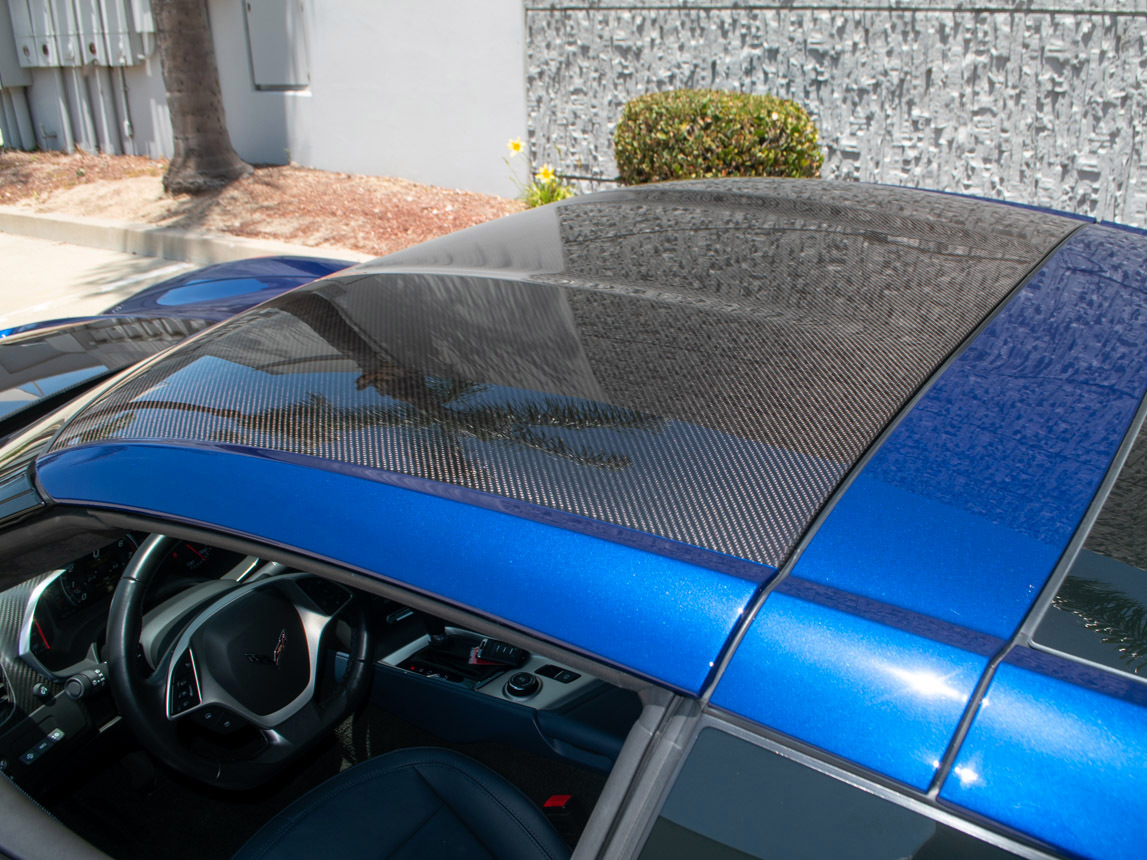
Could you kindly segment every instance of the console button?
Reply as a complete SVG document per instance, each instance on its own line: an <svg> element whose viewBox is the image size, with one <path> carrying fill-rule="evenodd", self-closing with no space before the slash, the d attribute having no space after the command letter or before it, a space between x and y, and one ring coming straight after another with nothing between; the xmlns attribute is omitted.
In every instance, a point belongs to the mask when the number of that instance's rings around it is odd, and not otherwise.
<svg viewBox="0 0 1147 860"><path fill-rule="evenodd" d="M553 664L548 664L536 670L538 674L547 677L564 684L570 683L581 677L580 674Z"/></svg>
<svg viewBox="0 0 1147 860"><path fill-rule="evenodd" d="M196 722L218 733L227 734L233 732L246 725L245 721L238 717L227 709L216 706L208 706L196 712L193 716Z"/></svg>
<svg viewBox="0 0 1147 860"><path fill-rule="evenodd" d="M505 692L510 696L516 698L525 698L533 695L540 689L541 683L536 676L528 672L517 672L510 677L505 686Z"/></svg>
<svg viewBox="0 0 1147 860"><path fill-rule="evenodd" d="M171 680L169 712L171 716L178 716L200 704L200 696L192 653L189 649L181 656L172 673Z"/></svg>

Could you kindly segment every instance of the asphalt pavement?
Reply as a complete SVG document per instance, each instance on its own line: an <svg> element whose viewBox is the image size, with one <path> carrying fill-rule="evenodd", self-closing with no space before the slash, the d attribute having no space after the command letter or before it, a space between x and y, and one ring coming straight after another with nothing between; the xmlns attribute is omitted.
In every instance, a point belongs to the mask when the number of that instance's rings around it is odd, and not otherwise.
<svg viewBox="0 0 1147 860"><path fill-rule="evenodd" d="M194 268L190 263L91 248L0 232L0 253L4 274L0 281L0 329L34 321L98 313L150 285Z"/></svg>

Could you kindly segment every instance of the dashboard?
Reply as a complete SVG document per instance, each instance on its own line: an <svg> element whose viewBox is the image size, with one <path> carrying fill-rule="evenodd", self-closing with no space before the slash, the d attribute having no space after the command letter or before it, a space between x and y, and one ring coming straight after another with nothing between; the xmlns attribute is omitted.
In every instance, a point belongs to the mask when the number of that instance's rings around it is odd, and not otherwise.
<svg viewBox="0 0 1147 860"><path fill-rule="evenodd" d="M391 599L359 592L360 604L368 616L376 642L371 696L379 705L451 742L497 740L570 759L599 770L609 770L640 707L636 695L555 661L418 612ZM115 702L105 689L107 616L117 587L150 534L134 531L123 533L55 569L0 593L0 767L33 793L57 787L81 756L98 755L100 736L121 731ZM143 601L145 631L139 657L153 667L194 613L231 589L270 577L303 576L281 564L194 541L174 541L164 551Z"/></svg>
<svg viewBox="0 0 1147 860"><path fill-rule="evenodd" d="M62 680L99 664L108 610L116 586L145 538L145 533L131 532L113 543L103 546L49 574L33 589L24 611L20 628L18 651L20 658L48 681ZM159 581L164 585L147 601L154 607L172 593L198 581L217 579L226 573L237 579L255 567L257 559L198 543L180 542L164 560Z"/></svg>

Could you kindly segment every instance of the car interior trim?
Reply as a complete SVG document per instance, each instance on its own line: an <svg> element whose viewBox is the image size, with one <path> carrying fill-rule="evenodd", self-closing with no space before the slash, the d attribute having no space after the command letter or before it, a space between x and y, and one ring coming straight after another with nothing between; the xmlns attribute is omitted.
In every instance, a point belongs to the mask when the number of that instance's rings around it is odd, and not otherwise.
<svg viewBox="0 0 1147 860"><path fill-rule="evenodd" d="M70 830L49 814L6 775L0 772L0 818L5 822L4 835L4 855L27 860L52 860L64 856L72 860L112 860L107 855Z"/></svg>
<svg viewBox="0 0 1147 860"><path fill-rule="evenodd" d="M6 726L9 721L19 711L14 700L13 701L11 683L6 669L0 661L0 728Z"/></svg>
<svg viewBox="0 0 1147 860"><path fill-rule="evenodd" d="M78 663L67 666L58 672L54 672L45 667L32 651L31 642L36 609L45 590L58 580L65 570L59 569L50 572L36 584L28 598L23 615L17 642L17 655L47 680L61 682L80 669L95 665L99 663L90 652L85 659Z"/></svg>
<svg viewBox="0 0 1147 860"><path fill-rule="evenodd" d="M527 662L501 674L474 684L473 691L482 695L523 703L536 710L555 709L575 699L597 680L596 676L587 672L576 673L580 677L565 683L549 682L543 678L539 678L540 685L537 691L527 696L515 696L505 692L504 688L508 676L514 671L527 672L537 676L542 669L555 662L551 658L531 653ZM392 652L378 658L377 663L395 669L405 671L402 664L414 657L431 643L430 634L424 634ZM476 632L460 627L446 626L443 632L447 636L472 636ZM563 665L557 669L566 669Z"/></svg>
<svg viewBox="0 0 1147 860"><path fill-rule="evenodd" d="M137 530L207 544L279 564L288 569L310 572L349 588L391 599L408 608L438 617L461 629L471 630L529 650L537 649L539 641L544 643L544 651L557 661L615 686L640 692L648 688L648 681L594 658L590 658L548 638L472 612L395 583L383 580L367 572L355 571L323 559L294 552L283 547L220 531L210 530L197 525L156 519L138 514L109 509L90 508L74 510L112 530ZM60 513L71 512L71 508L61 506Z"/></svg>
<svg viewBox="0 0 1147 860"><path fill-rule="evenodd" d="M644 823L660 805L666 778L671 773L675 773L695 726L704 713L703 707L697 700L674 696L661 710L659 722L652 729L652 734L640 760L636 765L618 807L623 811L613 819L601 842L603 849L595 857L629 857L641 848Z"/></svg>

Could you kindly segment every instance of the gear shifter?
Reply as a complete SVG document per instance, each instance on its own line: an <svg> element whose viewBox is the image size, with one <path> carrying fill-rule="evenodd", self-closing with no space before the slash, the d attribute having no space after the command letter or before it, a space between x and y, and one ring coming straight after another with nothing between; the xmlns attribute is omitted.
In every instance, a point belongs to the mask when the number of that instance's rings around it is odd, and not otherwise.
<svg viewBox="0 0 1147 860"><path fill-rule="evenodd" d="M432 644L436 647L441 647L447 640L447 635L444 621L431 615L421 614L422 621Z"/></svg>

